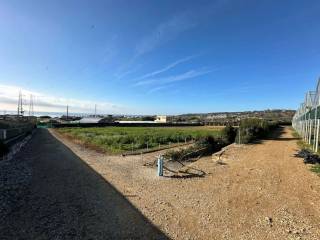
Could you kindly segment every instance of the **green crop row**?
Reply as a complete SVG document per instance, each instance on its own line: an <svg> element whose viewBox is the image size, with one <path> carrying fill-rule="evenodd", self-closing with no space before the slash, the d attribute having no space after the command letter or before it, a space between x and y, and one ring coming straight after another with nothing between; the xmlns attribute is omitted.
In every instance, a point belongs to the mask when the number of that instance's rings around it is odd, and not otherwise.
<svg viewBox="0 0 320 240"><path fill-rule="evenodd" d="M198 139L202 137L211 136L216 137L220 135L220 130L195 127L104 127L102 128L64 128L57 130L61 133L73 138L95 146L106 152L117 153L125 152L131 150L136 150L148 148L150 149L165 145L168 145L172 143L180 143L187 142Z"/></svg>

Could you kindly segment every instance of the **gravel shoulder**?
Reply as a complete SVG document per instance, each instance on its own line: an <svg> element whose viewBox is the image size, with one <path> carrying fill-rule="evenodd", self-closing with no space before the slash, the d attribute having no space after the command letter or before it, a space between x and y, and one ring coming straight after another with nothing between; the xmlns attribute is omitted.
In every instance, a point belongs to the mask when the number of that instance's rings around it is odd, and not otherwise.
<svg viewBox="0 0 320 240"><path fill-rule="evenodd" d="M280 136L260 143L238 147L230 146L224 152L219 162L210 157L203 158L187 167L207 172L204 178L183 178L157 177L155 168L144 165L153 161L158 153L146 154L142 156L110 156L93 151L71 142L54 133L50 134L45 130L38 131L26 149L30 154L22 154L20 162L27 162L32 172L31 177L19 205L7 218L0 222L0 232L9 239L157 239L284 239L320 239L320 178L309 170L302 160L293 156L298 148L289 128L284 128Z"/></svg>

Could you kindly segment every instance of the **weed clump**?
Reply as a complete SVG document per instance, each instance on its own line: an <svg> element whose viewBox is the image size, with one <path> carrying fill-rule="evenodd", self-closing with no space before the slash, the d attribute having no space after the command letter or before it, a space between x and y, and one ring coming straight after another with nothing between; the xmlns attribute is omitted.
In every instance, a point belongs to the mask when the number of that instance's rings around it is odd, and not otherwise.
<svg viewBox="0 0 320 240"><path fill-rule="evenodd" d="M236 137L237 133L237 132L236 128L235 128L231 126L227 126L222 130L221 134L222 138L225 142L230 144L235 142Z"/></svg>

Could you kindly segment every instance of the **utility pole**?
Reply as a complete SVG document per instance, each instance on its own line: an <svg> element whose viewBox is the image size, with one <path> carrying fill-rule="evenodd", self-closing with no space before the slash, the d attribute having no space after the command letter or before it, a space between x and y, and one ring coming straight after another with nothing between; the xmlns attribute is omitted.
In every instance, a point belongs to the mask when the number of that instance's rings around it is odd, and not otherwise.
<svg viewBox="0 0 320 240"><path fill-rule="evenodd" d="M96 118L97 109L97 105L95 103L95 112L94 117Z"/></svg>
<svg viewBox="0 0 320 240"><path fill-rule="evenodd" d="M17 114L19 117L20 113L20 102L21 92L19 92L18 103L17 110Z"/></svg>
<svg viewBox="0 0 320 240"><path fill-rule="evenodd" d="M29 116L33 116L34 115L33 100L33 96L31 93L30 97L29 110Z"/></svg>
<svg viewBox="0 0 320 240"><path fill-rule="evenodd" d="M23 109L23 102L22 95L21 91L19 91L19 95L18 104L17 114L18 116L22 115L22 117L24 112Z"/></svg>
<svg viewBox="0 0 320 240"><path fill-rule="evenodd" d="M68 121L69 110L69 106L67 104L67 119Z"/></svg>
<svg viewBox="0 0 320 240"><path fill-rule="evenodd" d="M238 141L239 146L241 143L241 136L240 125L239 123L238 134L239 138L238 139L239 143Z"/></svg>

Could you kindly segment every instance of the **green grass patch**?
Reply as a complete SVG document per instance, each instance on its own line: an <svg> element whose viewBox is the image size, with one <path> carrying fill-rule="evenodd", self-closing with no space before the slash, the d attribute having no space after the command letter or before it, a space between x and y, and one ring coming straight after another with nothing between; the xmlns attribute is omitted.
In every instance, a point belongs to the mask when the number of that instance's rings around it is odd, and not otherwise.
<svg viewBox="0 0 320 240"><path fill-rule="evenodd" d="M301 149L306 149L312 151L312 146L302 140L300 135L292 128L292 136L295 138L300 139L297 142L298 147ZM320 164L314 164L316 165L312 165L310 169L313 172L319 175L320 177ZM319 150L317 153L314 153L319 156L320 154Z"/></svg>
<svg viewBox="0 0 320 240"><path fill-rule="evenodd" d="M311 167L311 171L317 173L319 176L320 174L320 164L317 164Z"/></svg>
<svg viewBox="0 0 320 240"><path fill-rule="evenodd" d="M159 143L161 147L167 146L170 144L174 144L188 142L204 137L210 136L215 137L221 137L221 130L204 127L98 127L92 128L62 128L57 131L73 139L78 140L86 144L94 147L105 152L116 154L131 151L146 149L148 145L149 150L159 148Z"/></svg>

